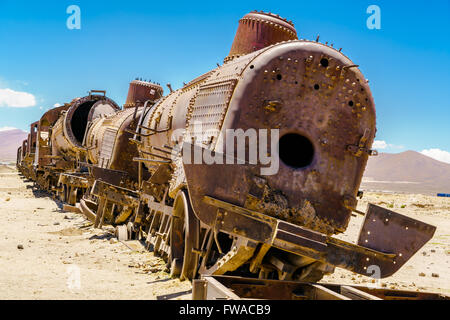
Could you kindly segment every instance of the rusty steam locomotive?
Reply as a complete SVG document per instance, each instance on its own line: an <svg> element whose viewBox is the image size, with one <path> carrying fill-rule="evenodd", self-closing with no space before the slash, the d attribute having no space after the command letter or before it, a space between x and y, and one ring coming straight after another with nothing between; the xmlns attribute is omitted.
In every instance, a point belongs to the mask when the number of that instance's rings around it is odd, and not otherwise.
<svg viewBox="0 0 450 320"><path fill-rule="evenodd" d="M122 109L102 91L93 91L87 96L47 111L38 122L33 123L28 138L18 150L17 165L22 174L35 181L40 188L53 192L64 202L77 207L99 227L106 223L114 225L119 239L145 239L148 248L166 259L172 275L191 280L199 274L237 274L268 279L316 281L338 266L368 276L376 265L382 278L394 273L434 235L435 227L370 204L365 214L356 210L359 188L368 157L377 153L370 149L375 136L375 108L368 82L355 64L339 50L318 41L299 40L293 24L277 15L255 11L244 16L241 20L230 52L223 64L193 80L164 96L161 85L137 79L131 82L126 103ZM249 161L249 149L263 138L252 141L249 135L243 144L245 159L237 155L239 141L228 141L227 130L268 132L266 139L277 142L267 148L266 155L280 160L275 174L260 174L268 164L260 159ZM341 241L332 236L346 230L353 211L366 215L356 244ZM208 153L215 158L219 155L236 160L229 163L184 161L187 149L191 155Z"/></svg>

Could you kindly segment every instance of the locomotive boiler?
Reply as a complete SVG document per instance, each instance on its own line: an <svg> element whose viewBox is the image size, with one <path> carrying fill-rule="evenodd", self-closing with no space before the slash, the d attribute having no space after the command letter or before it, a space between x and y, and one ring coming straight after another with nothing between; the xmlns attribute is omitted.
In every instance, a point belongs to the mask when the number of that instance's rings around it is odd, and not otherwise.
<svg viewBox="0 0 450 320"><path fill-rule="evenodd" d="M124 109L110 116L99 119L88 128L86 136L87 159L89 163L89 171L92 181L90 189L80 201L80 205L87 216L95 220L95 226L100 227L105 222L115 224L127 222L131 215L135 213L138 207L139 199L138 191L142 180L150 177L149 173L141 171L141 167L133 159L139 155L136 145L133 141L133 130L135 130L143 109L152 106L156 100L160 99L163 93L162 87L153 83L136 79L130 83L129 92Z"/></svg>
<svg viewBox="0 0 450 320"><path fill-rule="evenodd" d="M164 96L162 88L156 84L135 79L131 84L123 111L107 98L90 96L75 101L51 127L51 159L69 161L58 181L63 198L73 205L79 201L82 211L100 227L106 222L115 225L119 239L144 239L148 248L166 259L172 275L191 280L198 275L236 274L268 279L316 281L338 266L368 276L376 267L381 278L392 275L434 235L435 227L374 205L369 204L356 244L340 240L332 236L345 232L353 211L361 214L356 208L360 185L368 157L377 154L371 148L376 132L375 104L367 81L356 64L337 49L322 43L299 39L293 23L274 14L254 11L242 17L229 54L222 64L187 83L183 87Z"/></svg>
<svg viewBox="0 0 450 320"><path fill-rule="evenodd" d="M105 96L105 91L97 92L93 90L88 96L74 99L70 102L47 111L36 124L36 136L35 151L32 164L36 182L43 190L56 191L60 199L73 205L78 201L89 187L88 181L86 181L86 170L83 164L86 159L87 149L83 146L85 137L86 128L93 122L110 114L114 114L120 109L115 102Z"/></svg>

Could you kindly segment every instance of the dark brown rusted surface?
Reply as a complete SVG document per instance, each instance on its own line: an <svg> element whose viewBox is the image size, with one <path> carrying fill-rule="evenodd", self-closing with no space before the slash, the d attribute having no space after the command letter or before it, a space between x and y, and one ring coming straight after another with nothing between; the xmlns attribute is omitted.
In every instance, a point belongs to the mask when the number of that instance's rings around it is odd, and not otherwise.
<svg viewBox="0 0 450 320"><path fill-rule="evenodd" d="M147 100L155 101L159 99L163 96L163 89L160 85L150 82L139 80L136 79L130 83L128 94L126 101L123 108L142 107Z"/></svg>
<svg viewBox="0 0 450 320"><path fill-rule="evenodd" d="M16 162L16 167L19 168L22 160L22 146L21 146L17 149Z"/></svg>
<svg viewBox="0 0 450 320"><path fill-rule="evenodd" d="M409 259L408 252L402 257L394 248L383 247L375 249L362 244L356 245L346 242L285 222L269 218L259 213L209 197L205 195L203 202L212 206L210 211L214 211L214 207L224 209L226 212L218 212L214 223L219 223L220 229L234 235L253 239L290 252L304 256L329 264L347 269L363 275L371 274L371 266L377 266L380 272L379 277L384 278L390 276L403 266L405 262ZM413 253L432 237L434 231L433 227L418 221L396 214L398 221L392 221L393 228L400 226L404 228L404 219L422 230L414 233L414 231L403 239L396 239L396 248L415 245ZM378 230L379 238L389 238L391 230ZM373 215L369 212L365 219L373 219Z"/></svg>
<svg viewBox="0 0 450 320"><path fill-rule="evenodd" d="M28 135L27 139L23 142L22 147L22 152L23 154L20 166L22 174L29 179L36 180L36 174L34 170L33 165L35 157L36 145L37 134L38 122L35 122L30 125L30 132Z"/></svg>
<svg viewBox="0 0 450 320"><path fill-rule="evenodd" d="M108 169L95 166L94 165L91 169L91 174L95 180L100 180L110 184L113 185L122 187L127 185L127 182L130 178L127 172Z"/></svg>
<svg viewBox="0 0 450 320"><path fill-rule="evenodd" d="M64 111L68 109L70 105L66 103L65 105L48 110L41 118L39 122L38 131L37 142L36 161L36 165L39 167L50 165L52 162L51 156L52 152L50 143L51 133L50 131L53 126L60 116L62 111Z"/></svg>
<svg viewBox="0 0 450 320"><path fill-rule="evenodd" d="M22 142L22 150L21 148L22 154L22 158L26 155L28 146L28 138L26 139Z"/></svg>
<svg viewBox="0 0 450 320"><path fill-rule="evenodd" d="M230 300L253 299L276 300L449 300L450 298L437 293L396 290L377 288L368 288L367 286L349 285L330 284L326 283L317 284L301 282L254 279L240 277L224 276L205 276L200 279L194 281L192 294L193 300Z"/></svg>
<svg viewBox="0 0 450 320"><path fill-rule="evenodd" d="M34 154L36 149L37 138L37 134L39 122L37 122L39 121L35 122L30 125L30 133L28 137L27 149L27 153L30 154Z"/></svg>
<svg viewBox="0 0 450 320"><path fill-rule="evenodd" d="M225 128L257 129L279 129L280 147L280 167L276 175L265 176L262 196L254 207L271 215L264 192L278 193L280 200L273 204L281 210L284 206L301 211L306 207L312 216L317 217L317 231L330 232L323 224L330 226L337 232L345 231L352 211L347 207L356 205L356 197L368 157L368 153L357 157L347 151L347 146L358 144L362 137L367 134L364 144L369 149L375 136L375 109L373 99L365 79L357 68L344 68L355 64L336 50L321 44L304 41L295 41L275 46L257 57L249 64L255 66L244 71L244 79L235 88L234 95L240 98L239 103L230 104L227 117L224 122ZM311 151L302 144L298 147L281 145L282 138L289 135L305 138L313 146ZM284 160L311 152L311 160L295 166ZM267 108L270 102L276 101L277 108ZM293 216L301 219L301 213ZM295 152L290 148L298 148ZM275 153L275 149L268 152Z"/></svg>
<svg viewBox="0 0 450 320"><path fill-rule="evenodd" d="M231 60L235 57L242 56L280 42L297 39L297 33L292 22L282 18L275 14L253 11L239 20L239 26L237 31L229 54L225 61Z"/></svg>
<svg viewBox="0 0 450 320"><path fill-rule="evenodd" d="M436 227L414 219L405 216L373 204L369 204L364 222L361 228L357 244L363 246L376 250L396 254L395 262L386 262L379 265L383 273L388 273L392 274L408 261L411 257L431 239L435 233ZM372 260L360 263L366 266L373 264Z"/></svg>
<svg viewBox="0 0 450 320"><path fill-rule="evenodd" d="M59 181L60 183L68 185L79 188L88 188L89 186L89 182L85 175L65 174L61 174L60 177Z"/></svg>

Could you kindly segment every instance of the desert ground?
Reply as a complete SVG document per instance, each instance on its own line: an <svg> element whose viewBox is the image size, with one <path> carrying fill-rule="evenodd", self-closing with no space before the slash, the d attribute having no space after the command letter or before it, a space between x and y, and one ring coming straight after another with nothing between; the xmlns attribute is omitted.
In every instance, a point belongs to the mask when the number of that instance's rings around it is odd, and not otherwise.
<svg viewBox="0 0 450 320"><path fill-rule="evenodd" d="M105 227L101 230L93 228L91 223L80 214L62 210L62 204L54 200L46 193L41 192L34 188L32 182L25 181L11 166L0 166L0 262L0 299L191 299L191 282L170 278L164 262L146 250L136 241L120 242L114 237L112 227ZM364 211L367 203L371 202L436 226L437 230L434 237L405 265L394 276L384 279L379 283L372 284L372 278L358 275L338 268L335 273L324 278L323 282L351 284L369 284L395 289L436 292L450 295L450 198L443 198L421 195L371 193L366 192L357 209ZM338 237L349 241L356 241L362 216L352 218L348 231Z"/></svg>
<svg viewBox="0 0 450 320"><path fill-rule="evenodd" d="M3 167L0 172L0 260L0 299L104 299L108 300L131 299L191 299L191 284L187 281L182 282L177 279L171 279L165 269L165 263L134 241L127 243L118 242L114 236L112 228L94 229L89 221L81 214L62 211L60 203L56 202L47 194L32 188L33 183L24 181L18 174Z"/></svg>

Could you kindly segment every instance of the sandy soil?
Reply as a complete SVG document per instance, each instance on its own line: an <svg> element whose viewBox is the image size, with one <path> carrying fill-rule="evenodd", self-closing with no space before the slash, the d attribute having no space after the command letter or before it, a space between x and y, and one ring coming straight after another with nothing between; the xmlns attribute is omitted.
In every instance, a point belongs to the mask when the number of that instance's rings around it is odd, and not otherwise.
<svg viewBox="0 0 450 320"><path fill-rule="evenodd" d="M101 230L92 228L89 222L80 214L62 211L59 204L45 194L32 188L32 183L23 181L16 173L0 173L0 262L0 299L139 299L190 298L191 284L187 281L181 282L177 279L170 279L168 273L164 272L165 264L161 259L148 252L140 252L143 247L134 241L126 244L117 241L111 233L112 229L105 228Z"/></svg>
<svg viewBox="0 0 450 320"><path fill-rule="evenodd" d="M32 183L24 181L17 173L4 168L0 173L0 271L0 299L190 299L191 282L170 278L161 259L146 251L135 241L123 243L117 241L112 234L112 227L107 227L102 230L92 228L91 224L80 214L62 211L60 203L54 201L46 194L32 188ZM357 208L364 212L368 201L434 225L438 227L434 238L392 277L387 278L376 284L387 288L436 292L450 294L450 198L441 198L419 195L407 195L372 193L366 193ZM352 284L371 284L372 278L358 275L337 268L335 274L324 277L323 282ZM339 237L347 241L356 241L363 218L359 216L351 219L348 231ZM439 277L432 277L433 272Z"/></svg>

